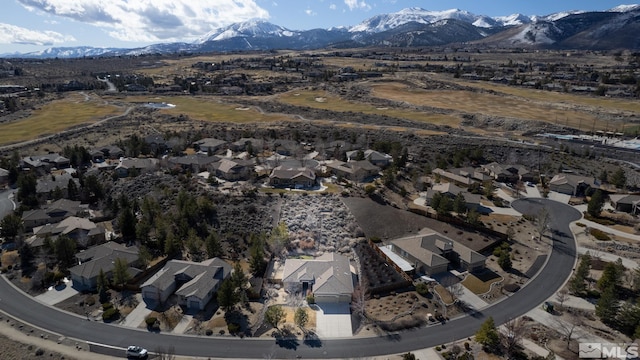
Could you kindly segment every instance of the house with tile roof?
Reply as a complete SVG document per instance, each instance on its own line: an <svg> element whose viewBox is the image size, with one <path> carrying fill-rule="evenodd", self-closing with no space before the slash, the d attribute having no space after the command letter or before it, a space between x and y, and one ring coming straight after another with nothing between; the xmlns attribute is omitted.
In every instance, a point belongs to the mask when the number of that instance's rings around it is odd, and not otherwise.
<svg viewBox="0 0 640 360"><path fill-rule="evenodd" d="M337 160L333 160L326 163L326 166L329 171L336 176L344 178L352 181L361 182L379 175L381 169L377 166L374 165L367 160L347 162Z"/></svg>
<svg viewBox="0 0 640 360"><path fill-rule="evenodd" d="M472 272L479 271L485 268L486 257L462 244L442 235L438 233L426 230L417 235L396 239L391 241L391 250L399 255L414 266L417 273L428 275L433 275L447 271L451 268Z"/></svg>
<svg viewBox="0 0 640 360"><path fill-rule="evenodd" d="M611 205L618 211L629 213L636 214L640 213L640 195L626 194L611 194L609 198Z"/></svg>
<svg viewBox="0 0 640 360"><path fill-rule="evenodd" d="M291 188L301 189L310 188L316 185L316 175L314 171L306 167L299 167L293 168L285 167L281 165L274 168L269 176L269 184L274 187Z"/></svg>
<svg viewBox="0 0 640 360"><path fill-rule="evenodd" d="M218 258L213 258L200 262L195 262L179 260L171 260L159 271L141 285L142 299L151 307L164 303L173 293L177 296L179 305L195 310L203 310L216 293L222 283L232 272L232 266Z"/></svg>
<svg viewBox="0 0 640 360"><path fill-rule="evenodd" d="M326 253L319 257L314 259L287 259L285 263L282 278L283 284L286 290L292 294L313 295L317 303L350 303L354 289L353 284L353 276L348 258L342 255L334 253Z"/></svg>
<svg viewBox="0 0 640 360"><path fill-rule="evenodd" d="M25 211L22 215L22 219L25 230L29 231L35 227L44 225L57 223L68 217L73 216L86 217L82 215L88 215L88 205L82 205L80 201L74 201L66 199L60 199L48 204L39 209Z"/></svg>
<svg viewBox="0 0 640 360"><path fill-rule="evenodd" d="M139 264L139 249L134 246L127 247L127 246L113 242L108 242L103 244L92 247L76 254L76 258L79 264L69 269L71 275L72 285L75 289L83 291L92 290L96 289L98 276L101 270L110 279L114 270L116 259L121 259L127 262L129 275L133 278L141 272L137 267Z"/></svg>
<svg viewBox="0 0 640 360"><path fill-rule="evenodd" d="M574 196L584 196L587 190L591 188L595 189L599 188L599 184L593 176L583 176L566 173L556 174L550 181L548 185L550 190L564 194Z"/></svg>
<svg viewBox="0 0 640 360"><path fill-rule="evenodd" d="M45 225L33 228L34 235L39 238L44 238L48 236L54 241L59 235L65 235L76 241L77 246L80 248L87 248L92 245L101 243L105 241L105 229L88 219L74 216L70 216L58 223Z"/></svg>

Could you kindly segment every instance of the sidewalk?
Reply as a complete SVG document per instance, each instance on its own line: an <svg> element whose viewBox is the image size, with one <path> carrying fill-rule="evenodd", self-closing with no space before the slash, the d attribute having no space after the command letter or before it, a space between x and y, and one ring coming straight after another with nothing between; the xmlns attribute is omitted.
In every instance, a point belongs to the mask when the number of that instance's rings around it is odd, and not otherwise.
<svg viewBox="0 0 640 360"><path fill-rule="evenodd" d="M583 247L578 247L577 252L582 255L589 252L592 257L599 257L601 260L609 262L615 262L619 259L621 259L624 266L629 269L635 269L638 267L638 263L634 260L625 258L606 252L602 250L596 250Z"/></svg>
<svg viewBox="0 0 640 360"><path fill-rule="evenodd" d="M120 325L125 327L136 328L140 326L140 325L145 319L153 310L147 308L145 302L141 300L140 296L139 302L135 309L126 316L125 321Z"/></svg>
<svg viewBox="0 0 640 360"><path fill-rule="evenodd" d="M567 322L559 317L560 316L553 315L545 311L538 307L525 314L534 320L550 328L555 329L561 326L570 327L571 325ZM580 326L576 326L571 337L574 339L578 339L582 342L590 342L607 343L609 341L589 332Z"/></svg>
<svg viewBox="0 0 640 360"><path fill-rule="evenodd" d="M640 235L631 234L603 225L597 223L583 218L584 219L578 220L591 228L595 228L611 234L629 239L633 240L640 241Z"/></svg>

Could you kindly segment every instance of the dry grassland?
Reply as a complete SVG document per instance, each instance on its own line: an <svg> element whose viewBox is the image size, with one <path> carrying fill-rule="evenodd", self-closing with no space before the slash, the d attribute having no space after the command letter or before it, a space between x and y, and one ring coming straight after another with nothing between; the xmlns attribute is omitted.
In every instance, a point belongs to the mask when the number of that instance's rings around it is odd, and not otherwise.
<svg viewBox="0 0 640 360"><path fill-rule="evenodd" d="M212 122L251 123L264 123L282 121L290 121L291 119L285 115L275 114L265 114L261 113L254 108L247 108L241 105L221 103L214 98L177 96L175 97L130 97L126 99L132 103L164 102L176 105L174 108L160 109L161 113L178 116L182 114L188 116L193 120L198 120Z"/></svg>
<svg viewBox="0 0 640 360"><path fill-rule="evenodd" d="M31 115L21 120L3 124L0 124L0 144L4 144L33 139L41 136L58 133L63 130L71 128L78 125L91 123L109 116L122 113L122 109L114 106L105 104L103 100L93 97L88 100L80 93L73 93L67 95L64 99L52 101L38 109L33 111Z"/></svg>
<svg viewBox="0 0 640 360"><path fill-rule="evenodd" d="M339 112L354 112L367 114L382 115L393 117L406 119L418 122L429 123L440 125L448 125L453 127L457 127L461 121L457 118L449 115L437 114L429 114L422 112L388 108L379 108L373 105L347 101L323 91L293 91L278 96L278 101L295 106L304 106L318 109L329 110Z"/></svg>
<svg viewBox="0 0 640 360"><path fill-rule="evenodd" d="M626 111L636 113L640 112L640 102L633 100L627 100L618 98L598 97L594 96L576 95L568 93L555 92L532 89L528 89L505 85L486 82L468 82L456 81L461 85L499 92L505 94L524 98L530 100L551 103L556 103L600 108L606 111L617 112Z"/></svg>
<svg viewBox="0 0 640 360"><path fill-rule="evenodd" d="M447 90L443 91L430 91L421 89L411 88L404 84L396 83L372 84L374 96L397 101L403 101L422 106L428 106L441 109L452 110L473 114L477 114L527 120L534 120L555 123L576 128L590 129L595 125L595 130L606 130L607 123L586 111L564 109L556 103L542 103L520 98L466 91ZM613 125L611 123L608 130L612 129Z"/></svg>

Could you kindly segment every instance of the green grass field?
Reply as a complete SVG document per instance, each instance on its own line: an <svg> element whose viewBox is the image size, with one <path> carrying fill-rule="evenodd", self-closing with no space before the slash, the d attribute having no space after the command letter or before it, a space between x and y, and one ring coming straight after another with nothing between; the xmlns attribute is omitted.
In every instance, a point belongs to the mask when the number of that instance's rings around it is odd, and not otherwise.
<svg viewBox="0 0 640 360"><path fill-rule="evenodd" d="M42 136L50 134L54 134L78 125L91 123L109 116L120 114L123 110L111 105L107 105L100 99L91 99L87 101L81 94L69 94L64 99L53 101L43 106L39 109L33 111L31 115L23 119L4 124L0 124L0 144L6 144L29 140Z"/></svg>
<svg viewBox="0 0 640 360"><path fill-rule="evenodd" d="M240 105L222 103L213 98L180 96L170 97L162 96L160 97L130 97L126 100L132 103L165 102L176 105L176 108L164 109L158 110L164 113L178 116L182 114L189 116L189 119L213 122L249 123L282 121L291 119L283 115L262 114L254 108L246 108Z"/></svg>

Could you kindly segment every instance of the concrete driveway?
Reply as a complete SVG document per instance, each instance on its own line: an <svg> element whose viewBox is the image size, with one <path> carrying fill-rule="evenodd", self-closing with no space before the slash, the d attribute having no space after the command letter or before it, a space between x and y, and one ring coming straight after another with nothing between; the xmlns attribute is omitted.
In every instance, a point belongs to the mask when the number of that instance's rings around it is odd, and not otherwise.
<svg viewBox="0 0 640 360"><path fill-rule="evenodd" d="M345 338L353 336L352 323L351 318L350 305L341 303L317 303L315 308L316 312L316 333L321 338Z"/></svg>
<svg viewBox="0 0 640 360"><path fill-rule="evenodd" d="M37 296L36 295L36 299L46 304L50 305L54 305L66 300L79 293L78 291L74 289L71 285L71 281L66 280L61 284L55 287L51 287L44 293Z"/></svg>

